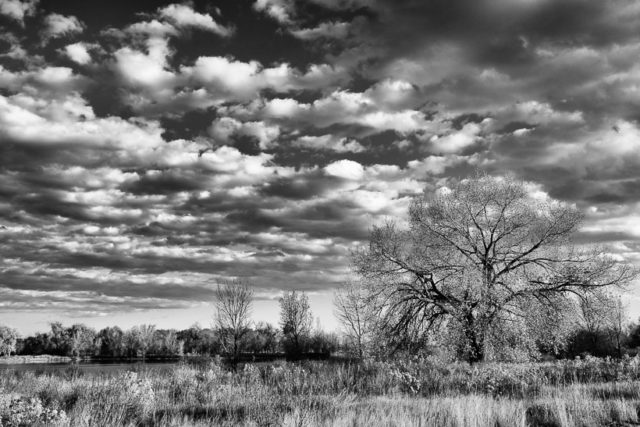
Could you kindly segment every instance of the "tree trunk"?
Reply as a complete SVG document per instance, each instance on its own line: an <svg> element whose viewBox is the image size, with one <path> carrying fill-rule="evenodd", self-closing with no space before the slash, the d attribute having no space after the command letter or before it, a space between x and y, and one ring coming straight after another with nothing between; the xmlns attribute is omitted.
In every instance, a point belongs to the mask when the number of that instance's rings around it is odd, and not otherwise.
<svg viewBox="0 0 640 427"><path fill-rule="evenodd" d="M465 325L462 326L465 328L465 335L467 342L467 354L465 355L468 362L472 364L483 361L485 357L484 331L481 332L477 331L476 320L472 313L467 313L465 320Z"/></svg>
<svg viewBox="0 0 640 427"><path fill-rule="evenodd" d="M472 331L469 340L469 347L468 362L472 364L483 361L485 357L484 340L479 338L475 331Z"/></svg>

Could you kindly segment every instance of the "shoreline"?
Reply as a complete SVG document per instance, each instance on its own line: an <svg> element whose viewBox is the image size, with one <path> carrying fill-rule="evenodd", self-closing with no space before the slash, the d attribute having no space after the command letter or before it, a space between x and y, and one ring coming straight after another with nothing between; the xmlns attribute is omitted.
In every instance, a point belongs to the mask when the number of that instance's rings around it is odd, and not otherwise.
<svg viewBox="0 0 640 427"><path fill-rule="evenodd" d="M140 358L111 358L89 357L83 357L79 358L75 357L50 355L20 355L18 356L6 356L0 357L0 365L19 364L61 364L84 363L112 364L125 363L131 363L142 362L149 363L172 362L177 362L186 358L182 357L148 357L144 359Z"/></svg>
<svg viewBox="0 0 640 427"><path fill-rule="evenodd" d="M23 355L17 356L4 356L0 357L0 364L43 364L70 363L74 360L70 357L66 356L42 355L33 356Z"/></svg>

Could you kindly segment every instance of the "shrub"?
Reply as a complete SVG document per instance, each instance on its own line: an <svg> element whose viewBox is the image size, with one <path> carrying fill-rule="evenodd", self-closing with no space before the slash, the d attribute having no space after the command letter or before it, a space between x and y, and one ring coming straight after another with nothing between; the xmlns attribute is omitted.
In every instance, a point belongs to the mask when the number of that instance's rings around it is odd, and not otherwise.
<svg viewBox="0 0 640 427"><path fill-rule="evenodd" d="M44 406L38 397L6 396L0 404L0 413L1 425L6 426L27 426L39 424L48 425L66 425L68 421L66 412L54 406L48 407Z"/></svg>

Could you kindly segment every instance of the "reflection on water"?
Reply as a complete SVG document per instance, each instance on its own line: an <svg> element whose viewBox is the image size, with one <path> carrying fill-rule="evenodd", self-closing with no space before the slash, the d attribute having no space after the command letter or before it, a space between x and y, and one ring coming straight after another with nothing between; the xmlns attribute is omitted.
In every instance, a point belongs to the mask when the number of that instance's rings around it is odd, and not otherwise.
<svg viewBox="0 0 640 427"><path fill-rule="evenodd" d="M67 370L76 370L88 373L115 373L130 370L136 371L147 370L161 371L168 370L176 366L179 362L140 362L112 363L97 363L93 362L81 363L44 363L22 364L0 364L0 371L6 370L23 371L31 371L41 373L54 373Z"/></svg>

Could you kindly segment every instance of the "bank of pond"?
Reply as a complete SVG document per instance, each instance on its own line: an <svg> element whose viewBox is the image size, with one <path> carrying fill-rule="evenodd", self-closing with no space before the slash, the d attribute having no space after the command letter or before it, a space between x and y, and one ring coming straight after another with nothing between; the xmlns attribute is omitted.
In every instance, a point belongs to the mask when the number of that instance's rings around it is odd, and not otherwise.
<svg viewBox="0 0 640 427"><path fill-rule="evenodd" d="M106 373L130 370L161 370L170 369L181 363L185 363L196 366L208 364L216 360L226 365L253 363L266 363L291 360L320 360L349 361L349 357L338 355L311 353L298 355L293 357L284 353L273 353L269 354L242 354L234 358L228 357L201 355L167 356L154 356L127 358L86 357L76 358L65 356L46 355L24 356L26 355L0 357L0 370L32 371L45 373L72 369L84 372L102 372Z"/></svg>

